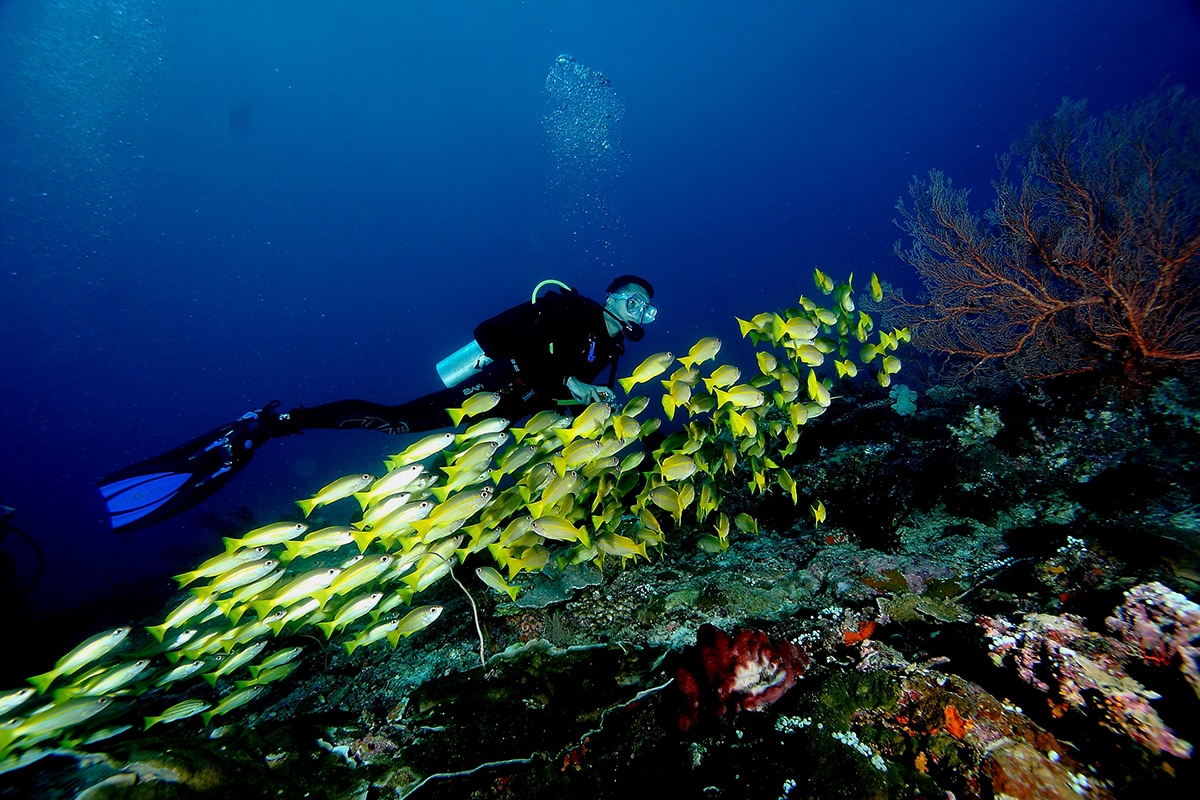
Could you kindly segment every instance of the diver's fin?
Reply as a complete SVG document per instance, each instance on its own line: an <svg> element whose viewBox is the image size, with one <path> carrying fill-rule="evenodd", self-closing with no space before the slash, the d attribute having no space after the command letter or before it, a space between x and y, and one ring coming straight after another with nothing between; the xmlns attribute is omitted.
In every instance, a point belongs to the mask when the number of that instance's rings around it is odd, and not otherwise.
<svg viewBox="0 0 1200 800"><path fill-rule="evenodd" d="M270 425L263 423L273 418L277 402L248 413L238 420L215 429L173 450L110 474L98 484L114 530L133 530L154 524L192 507L220 489L250 460L256 448L271 437Z"/></svg>

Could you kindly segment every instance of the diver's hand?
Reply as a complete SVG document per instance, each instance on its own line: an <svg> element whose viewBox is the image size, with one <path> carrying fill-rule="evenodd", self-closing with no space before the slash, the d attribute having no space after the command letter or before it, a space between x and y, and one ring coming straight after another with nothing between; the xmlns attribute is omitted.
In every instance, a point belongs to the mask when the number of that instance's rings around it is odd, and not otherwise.
<svg viewBox="0 0 1200 800"><path fill-rule="evenodd" d="M588 404L595 402L610 402L616 398L613 390L606 386L589 384L583 382L573 377L567 377L565 383L573 398L581 403Z"/></svg>

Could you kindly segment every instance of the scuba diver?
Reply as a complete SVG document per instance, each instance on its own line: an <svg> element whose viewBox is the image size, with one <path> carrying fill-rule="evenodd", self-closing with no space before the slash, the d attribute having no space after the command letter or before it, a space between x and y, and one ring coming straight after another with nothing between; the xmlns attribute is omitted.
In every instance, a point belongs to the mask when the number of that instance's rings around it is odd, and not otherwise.
<svg viewBox="0 0 1200 800"><path fill-rule="evenodd" d="M393 407L363 400L341 400L309 408L301 406L280 414L276 400L171 451L106 476L99 484L114 530L130 530L151 525L192 507L224 486L264 442L310 429L366 428L397 434L433 430L455 425L448 412L478 392L497 392L500 400L484 417L503 417L514 422L543 409L559 406L613 401L618 358L625 352L625 341L639 342L658 311L651 303L653 288L646 279L626 274L611 281L603 304L585 297L559 281L544 281L534 288L532 299L478 324L472 342L436 365L446 388ZM562 288L537 295L547 283ZM607 367L609 373L603 383L594 382Z"/></svg>

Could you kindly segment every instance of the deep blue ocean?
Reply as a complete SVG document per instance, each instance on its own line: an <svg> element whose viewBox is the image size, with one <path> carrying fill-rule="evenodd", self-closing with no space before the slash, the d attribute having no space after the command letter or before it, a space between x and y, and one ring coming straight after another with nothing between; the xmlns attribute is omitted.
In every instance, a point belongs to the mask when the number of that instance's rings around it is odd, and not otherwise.
<svg viewBox="0 0 1200 800"><path fill-rule="evenodd" d="M232 485L197 509L144 531L112 533L95 485L101 475L170 448L274 398L288 407L354 397L394 404L439 387L434 363L466 342L477 322L528 297L537 281L554 277L598 298L613 275L632 271L653 281L660 315L625 367L658 350L685 350L700 336L719 335L735 353L735 317L790 305L811 288L812 268L865 282L871 272L912 292L916 275L893 254L895 205L912 177L939 168L986 206L999 155L1036 119L1050 115L1064 97L1085 98L1097 114L1174 83L1200 87L1200 4L1183 0L1048 0L819 3L803 2L433 2L2 0L0 9L0 501L14 510L8 520L45 553L41 577L34 548L16 532L0 541L15 570L5 611L22 638L50 637L49 649L159 609L175 587L170 578L220 550L214 521L248 511L263 524L295 511L293 503L339 475L372 468L401 445L377 433L316 431L270 444ZM578 67L567 104L547 84L564 54Z"/></svg>

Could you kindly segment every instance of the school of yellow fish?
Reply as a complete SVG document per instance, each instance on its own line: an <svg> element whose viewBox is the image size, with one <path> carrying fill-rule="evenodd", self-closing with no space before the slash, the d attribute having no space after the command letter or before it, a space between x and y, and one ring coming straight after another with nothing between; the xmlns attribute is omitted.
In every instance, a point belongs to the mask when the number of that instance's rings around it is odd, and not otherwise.
<svg viewBox="0 0 1200 800"><path fill-rule="evenodd" d="M515 577L548 566L648 559L673 530L696 532L696 545L709 553L728 549L732 532L757 533L757 521L745 512L731 519L721 508L723 491L741 481L760 494L777 488L799 505L802 491L781 463L795 450L802 426L831 406L837 380L870 368L883 387L902 366L894 351L910 338L908 330L876 331L872 317L855 307L851 278L840 284L816 269L815 286L833 301L829 309L803 296L793 308L736 321L757 349L754 375L716 360L722 341L703 337L682 357L666 351L650 356L619 382L629 398L621 407L596 402L575 415L554 410L538 412L519 427L486 415L499 401L495 393L478 393L449 413L459 427L478 417L465 431L429 434L388 459L382 475L356 474L337 479L298 504L306 518L323 506L353 522L313 530L304 522L281 521L225 541L225 551L176 579L187 595L140 639L129 626L101 632L65 655L49 672L30 678L31 687L0 693L0 771L37 759L46 748L93 743L130 729L131 699L151 708L155 695L195 695L141 719L143 729L200 715L205 724L249 703L292 672L302 651L297 632L338 640L351 655L360 647L411 636L439 619L441 605L413 605L417 596L471 558L480 583L515 600L520 590ZM665 420L675 429L651 450L644 445ZM661 387L662 417L647 410L655 380ZM816 525L825 520L826 508L819 500L809 506ZM884 291L873 274L868 289L877 303Z"/></svg>

